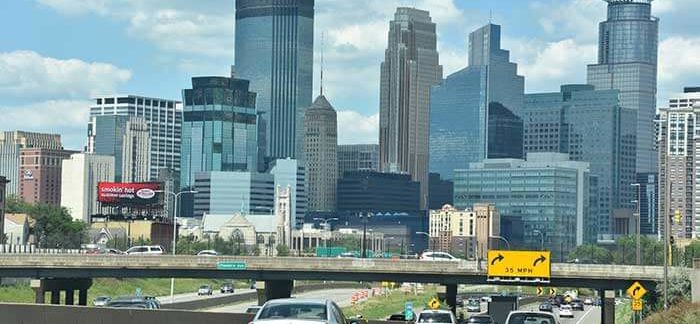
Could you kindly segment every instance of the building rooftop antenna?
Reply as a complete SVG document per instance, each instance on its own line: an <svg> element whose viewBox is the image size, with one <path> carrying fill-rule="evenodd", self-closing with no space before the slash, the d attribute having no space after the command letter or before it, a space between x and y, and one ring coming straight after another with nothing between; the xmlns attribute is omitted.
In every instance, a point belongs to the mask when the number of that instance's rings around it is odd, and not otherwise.
<svg viewBox="0 0 700 324"><path fill-rule="evenodd" d="M320 74L320 95L323 96L323 87L324 61L324 56L325 36L325 32L322 32L321 39L321 53Z"/></svg>
<svg viewBox="0 0 700 324"><path fill-rule="evenodd" d="M489 11L489 24L492 24L493 20L493 11L491 8Z"/></svg>

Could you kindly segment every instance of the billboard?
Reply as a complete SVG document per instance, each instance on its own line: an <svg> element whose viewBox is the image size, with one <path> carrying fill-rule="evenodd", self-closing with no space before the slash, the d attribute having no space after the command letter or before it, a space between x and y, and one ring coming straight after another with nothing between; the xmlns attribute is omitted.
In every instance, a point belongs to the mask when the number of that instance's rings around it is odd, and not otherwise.
<svg viewBox="0 0 700 324"><path fill-rule="evenodd" d="M160 190L161 184L157 182L123 183L107 182L99 182L97 200L103 204L117 206L124 206L145 207L158 205L160 202L159 196L156 191Z"/></svg>

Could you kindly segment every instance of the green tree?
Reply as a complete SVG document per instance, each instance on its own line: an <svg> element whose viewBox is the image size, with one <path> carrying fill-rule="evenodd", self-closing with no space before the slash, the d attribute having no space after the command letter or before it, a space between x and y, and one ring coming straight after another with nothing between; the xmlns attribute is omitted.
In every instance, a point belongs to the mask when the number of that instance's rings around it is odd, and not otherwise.
<svg viewBox="0 0 700 324"><path fill-rule="evenodd" d="M673 305L688 300L691 295L691 283L688 271L684 269L680 269L669 272L668 299L669 305ZM664 283L660 282L655 289L658 296L663 296L664 290ZM663 299L659 298L660 300L656 308L663 309Z"/></svg>
<svg viewBox="0 0 700 324"><path fill-rule="evenodd" d="M283 244L279 244L281 245L277 245L276 249L277 251L277 256L288 256L290 255L290 251L288 246Z"/></svg>
<svg viewBox="0 0 700 324"><path fill-rule="evenodd" d="M599 246L595 245L588 244L579 246L569 253L569 260L575 260L577 259L581 262L592 262L600 264L609 264L613 262L613 258L609 250Z"/></svg>
<svg viewBox="0 0 700 324"><path fill-rule="evenodd" d="M14 195L7 196L5 208L7 213L18 213L29 214L34 206L23 201L18 197Z"/></svg>
<svg viewBox="0 0 700 324"><path fill-rule="evenodd" d="M39 204L31 207L28 213L31 218L35 221L33 232L40 246L50 248L79 248L86 236L87 224L80 221L74 221L70 215L67 209L46 204Z"/></svg>
<svg viewBox="0 0 700 324"><path fill-rule="evenodd" d="M696 258L700 258L700 240L693 240L689 245L685 247L682 256L682 265L686 267L693 268L693 260Z"/></svg>
<svg viewBox="0 0 700 324"><path fill-rule="evenodd" d="M361 239L357 237L349 235L344 235L339 238L333 242L333 246L336 247L343 247L348 251L359 251L361 248Z"/></svg>

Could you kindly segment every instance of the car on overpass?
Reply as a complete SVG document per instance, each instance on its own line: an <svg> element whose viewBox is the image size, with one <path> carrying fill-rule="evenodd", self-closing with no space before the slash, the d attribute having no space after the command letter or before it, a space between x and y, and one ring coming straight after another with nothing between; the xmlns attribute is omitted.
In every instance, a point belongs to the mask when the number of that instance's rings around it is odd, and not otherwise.
<svg viewBox="0 0 700 324"><path fill-rule="evenodd" d="M513 311L509 313L504 324L560 324L553 314L544 312L532 311Z"/></svg>
<svg viewBox="0 0 700 324"><path fill-rule="evenodd" d="M326 299L316 300L310 299L306 299L284 298L286 299L279 299L271 300L265 303L255 316L251 324L274 323L296 324L327 323L346 323L347 320L342 311L333 301Z"/></svg>
<svg viewBox="0 0 700 324"><path fill-rule="evenodd" d="M460 259L455 257L450 254L445 252L427 251L423 253L422 253L420 257L420 260L427 261L436 261L453 262L460 261Z"/></svg>
<svg viewBox="0 0 700 324"><path fill-rule="evenodd" d="M197 256L218 256L219 254L217 251L213 250L203 250L199 252L198 251Z"/></svg>
<svg viewBox="0 0 700 324"><path fill-rule="evenodd" d="M124 252L128 255L163 255L164 251L164 250L161 246L157 245L153 245L149 246L136 246L132 247Z"/></svg>

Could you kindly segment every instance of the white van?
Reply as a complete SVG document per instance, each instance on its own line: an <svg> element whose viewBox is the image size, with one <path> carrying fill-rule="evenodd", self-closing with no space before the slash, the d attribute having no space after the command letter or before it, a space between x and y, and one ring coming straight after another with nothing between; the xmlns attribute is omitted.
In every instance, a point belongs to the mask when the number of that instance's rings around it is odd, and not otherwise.
<svg viewBox="0 0 700 324"><path fill-rule="evenodd" d="M164 254L164 251L162 247L158 245L155 245L151 246L136 246L132 247L124 252L128 255L160 255Z"/></svg>

